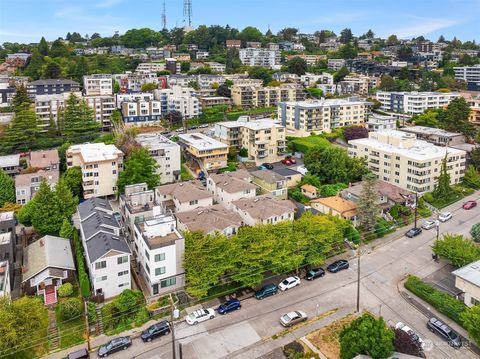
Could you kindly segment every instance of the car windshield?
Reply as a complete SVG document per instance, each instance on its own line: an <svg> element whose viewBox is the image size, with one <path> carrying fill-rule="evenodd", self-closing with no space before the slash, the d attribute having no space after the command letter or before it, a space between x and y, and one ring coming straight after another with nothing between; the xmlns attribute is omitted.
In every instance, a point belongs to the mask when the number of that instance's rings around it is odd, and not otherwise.
<svg viewBox="0 0 480 359"><path fill-rule="evenodd" d="M151 326L148 330L148 333L153 334L156 330L156 328L152 326L152 328Z"/></svg>
<svg viewBox="0 0 480 359"><path fill-rule="evenodd" d="M109 350L113 348L113 344L114 343L110 342L104 347L108 350Z"/></svg>
<svg viewBox="0 0 480 359"><path fill-rule="evenodd" d="M287 285L289 284L289 282L286 278L282 283L282 284Z"/></svg>
<svg viewBox="0 0 480 359"><path fill-rule="evenodd" d="M458 337L456 333L452 331L451 330L448 334L451 339L454 340Z"/></svg>
<svg viewBox="0 0 480 359"><path fill-rule="evenodd" d="M287 315L289 314L286 314L282 317L283 321L288 322L290 322L291 318Z"/></svg>

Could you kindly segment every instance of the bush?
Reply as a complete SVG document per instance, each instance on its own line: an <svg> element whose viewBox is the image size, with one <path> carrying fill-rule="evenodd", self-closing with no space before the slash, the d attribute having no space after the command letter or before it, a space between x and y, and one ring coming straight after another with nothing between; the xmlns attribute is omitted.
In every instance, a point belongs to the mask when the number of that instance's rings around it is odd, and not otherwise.
<svg viewBox="0 0 480 359"><path fill-rule="evenodd" d="M96 323L97 319L97 317L96 304L92 302L87 302L87 306L88 320L89 324L92 325Z"/></svg>
<svg viewBox="0 0 480 359"><path fill-rule="evenodd" d="M432 193L428 192L429 193L425 193L422 197L426 202L431 203L435 200L434 199Z"/></svg>
<svg viewBox="0 0 480 359"><path fill-rule="evenodd" d="M65 283L58 288L58 296L61 297L68 297L72 295L73 293L73 287L71 283Z"/></svg>
<svg viewBox="0 0 480 359"><path fill-rule="evenodd" d="M359 244L360 242L360 234L357 229L352 226L349 226L345 229L344 234L344 238L356 244Z"/></svg>
<svg viewBox="0 0 480 359"><path fill-rule="evenodd" d="M293 341L293 342L286 344L283 348L283 352L284 354L288 359L295 358L295 357L297 353L304 353L304 349L302 345L296 341Z"/></svg>
<svg viewBox="0 0 480 359"><path fill-rule="evenodd" d="M383 218L381 218L377 220L377 222L374 228L375 234L377 237L378 238L382 238L384 235L389 233L392 232L392 228L391 230L392 225L386 220Z"/></svg>
<svg viewBox="0 0 480 359"><path fill-rule="evenodd" d="M248 150L245 148L241 148L243 149L240 149L239 153L238 151L239 156L244 158L248 157Z"/></svg>
<svg viewBox="0 0 480 359"><path fill-rule="evenodd" d="M475 261L480 259L480 245L470 240L465 238L461 235L445 234L443 238L434 242L432 249L438 255L449 260L454 265L458 267L464 266Z"/></svg>
<svg viewBox="0 0 480 359"><path fill-rule="evenodd" d="M480 242L480 223L477 223L473 225L470 231L470 234L475 242Z"/></svg>
<svg viewBox="0 0 480 359"><path fill-rule="evenodd" d="M59 303L59 309L60 315L63 320L67 320L75 318L81 315L83 310L83 305L81 300L77 298L70 298L66 300Z"/></svg>
<svg viewBox="0 0 480 359"><path fill-rule="evenodd" d="M348 188L348 185L347 185L343 183L337 183L335 184L331 184L321 185L319 188L319 192L322 197L328 197L335 196L342 190Z"/></svg>
<svg viewBox="0 0 480 359"><path fill-rule="evenodd" d="M310 199L304 195L303 194L299 188L294 188L292 189L288 189L288 196L298 202L303 203L301 204L306 204L311 201L310 200Z"/></svg>
<svg viewBox="0 0 480 359"><path fill-rule="evenodd" d="M410 291L433 306L440 312L444 314L459 324L462 325L461 315L468 307L462 302L449 295L434 288L428 284L423 282L421 279L415 276L409 276L404 286Z"/></svg>

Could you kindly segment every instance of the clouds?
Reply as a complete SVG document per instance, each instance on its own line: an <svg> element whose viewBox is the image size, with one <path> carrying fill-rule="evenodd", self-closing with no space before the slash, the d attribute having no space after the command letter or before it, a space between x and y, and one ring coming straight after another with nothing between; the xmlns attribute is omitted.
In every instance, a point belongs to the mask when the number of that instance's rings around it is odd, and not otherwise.
<svg viewBox="0 0 480 359"><path fill-rule="evenodd" d="M391 33L396 35L400 38L408 38L415 37L423 35L427 35L436 31L448 28L462 23L462 21L451 19L434 18L430 19L426 18L416 18L414 22L410 25L392 29Z"/></svg>
<svg viewBox="0 0 480 359"><path fill-rule="evenodd" d="M95 5L98 8L109 8L119 4L123 1L121 0L105 0Z"/></svg>

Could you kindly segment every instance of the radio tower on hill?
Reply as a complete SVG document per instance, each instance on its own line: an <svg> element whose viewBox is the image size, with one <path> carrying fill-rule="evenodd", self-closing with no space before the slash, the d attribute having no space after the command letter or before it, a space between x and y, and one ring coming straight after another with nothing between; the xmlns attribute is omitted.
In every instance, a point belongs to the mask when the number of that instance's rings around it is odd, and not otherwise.
<svg viewBox="0 0 480 359"><path fill-rule="evenodd" d="M166 9L165 0L163 0L162 18L162 29L165 30L167 29L167 24Z"/></svg>
<svg viewBox="0 0 480 359"><path fill-rule="evenodd" d="M184 19L183 18L184 26L188 26L188 28L191 28L192 22L192 0L184 0L184 1L183 13Z"/></svg>

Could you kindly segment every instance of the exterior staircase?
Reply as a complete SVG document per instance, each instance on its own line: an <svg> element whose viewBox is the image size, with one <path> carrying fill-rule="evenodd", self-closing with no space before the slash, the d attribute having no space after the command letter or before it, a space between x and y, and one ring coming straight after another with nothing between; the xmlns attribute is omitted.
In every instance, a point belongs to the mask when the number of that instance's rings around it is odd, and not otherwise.
<svg viewBox="0 0 480 359"><path fill-rule="evenodd" d="M97 304L96 309L97 319L95 325L95 329L97 336L104 333L103 322L102 314L99 306Z"/></svg>
<svg viewBox="0 0 480 359"><path fill-rule="evenodd" d="M52 285L50 285L45 288L44 298L45 304L45 305L49 306L55 304L57 301L57 294L54 286Z"/></svg>
<svg viewBox="0 0 480 359"><path fill-rule="evenodd" d="M55 312L53 308L49 306L48 311L48 340L50 345L48 350L52 351L57 350L59 347L59 339L60 341L56 320Z"/></svg>

